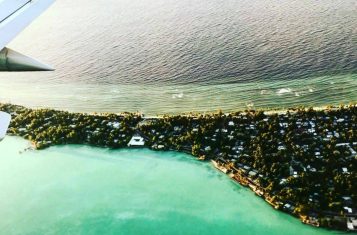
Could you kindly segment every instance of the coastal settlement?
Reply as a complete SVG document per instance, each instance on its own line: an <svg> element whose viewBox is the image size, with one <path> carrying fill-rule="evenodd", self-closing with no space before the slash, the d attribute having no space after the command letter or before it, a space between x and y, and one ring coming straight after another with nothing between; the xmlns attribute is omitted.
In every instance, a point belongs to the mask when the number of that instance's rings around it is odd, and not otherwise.
<svg viewBox="0 0 357 235"><path fill-rule="evenodd" d="M9 104L0 104L0 111L11 113L13 119L8 134L19 136L31 141L36 149L43 149L53 145L72 144L87 144L93 146L114 148L135 147L147 147L154 150L175 150L191 154L201 160L212 161L214 166L242 185L248 187L273 207L300 218L302 222L310 225L342 230L357 231L357 107L354 103L348 106L330 107L323 110L315 110L311 108L290 109L285 112L268 114L262 111L249 110L226 114L219 112L210 114L172 115L154 118L147 118L142 115L130 113L116 114L94 114L72 113L47 109L32 109Z"/></svg>

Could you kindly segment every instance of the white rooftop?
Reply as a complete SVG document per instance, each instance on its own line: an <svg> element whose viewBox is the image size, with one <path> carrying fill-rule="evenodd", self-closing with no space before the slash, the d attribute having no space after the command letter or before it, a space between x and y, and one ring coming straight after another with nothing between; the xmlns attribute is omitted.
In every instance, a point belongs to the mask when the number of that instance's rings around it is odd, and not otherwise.
<svg viewBox="0 0 357 235"><path fill-rule="evenodd" d="M138 135L134 135L131 139L129 143L128 144L129 147L138 147L143 146L145 145L145 141L144 138Z"/></svg>
<svg viewBox="0 0 357 235"><path fill-rule="evenodd" d="M348 213L352 213L352 208L348 207L345 206L344 208Z"/></svg>
<svg viewBox="0 0 357 235"><path fill-rule="evenodd" d="M0 111L0 141L4 138L7 132L8 127L10 123L11 117L11 115L7 113L5 113Z"/></svg>

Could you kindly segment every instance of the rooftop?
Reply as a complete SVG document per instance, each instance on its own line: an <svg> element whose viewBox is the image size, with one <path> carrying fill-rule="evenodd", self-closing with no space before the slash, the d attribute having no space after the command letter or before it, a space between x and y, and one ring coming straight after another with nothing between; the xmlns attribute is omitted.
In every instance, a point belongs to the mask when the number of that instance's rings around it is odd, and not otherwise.
<svg viewBox="0 0 357 235"><path fill-rule="evenodd" d="M129 147L141 147L145 145L145 141L144 138L139 135L138 136L137 134L133 136L128 144Z"/></svg>

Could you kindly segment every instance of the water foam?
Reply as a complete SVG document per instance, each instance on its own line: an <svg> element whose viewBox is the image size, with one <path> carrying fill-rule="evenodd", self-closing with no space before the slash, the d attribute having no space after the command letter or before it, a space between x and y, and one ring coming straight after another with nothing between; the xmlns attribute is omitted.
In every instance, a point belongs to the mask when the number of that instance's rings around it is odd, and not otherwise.
<svg viewBox="0 0 357 235"><path fill-rule="evenodd" d="M291 93L292 91L292 89L290 88L281 88L283 89L279 89L276 93L279 95L288 94L286 93Z"/></svg>

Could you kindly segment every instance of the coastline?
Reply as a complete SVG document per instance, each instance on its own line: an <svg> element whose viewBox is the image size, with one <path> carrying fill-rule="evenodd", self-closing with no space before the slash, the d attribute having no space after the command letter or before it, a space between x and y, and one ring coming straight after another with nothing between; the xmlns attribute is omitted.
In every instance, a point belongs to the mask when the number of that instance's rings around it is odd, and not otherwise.
<svg viewBox="0 0 357 235"><path fill-rule="evenodd" d="M142 115L126 113L122 114L78 114L47 109L41 110L34 110L12 105L1 105L0 109L10 112L16 118L9 133L20 136L31 141L37 150L60 144L86 144L99 147L120 148L126 147L129 142L136 136L141 137L144 143L133 147L145 147L155 150L173 150L188 153L200 160L212 160L215 167L242 185L248 187L259 196L276 209L286 212L298 218L303 222L312 225L342 230L346 230L343 224L351 218L355 218L354 213L341 215L341 212L325 212L314 209L313 213L303 210L304 206L284 200L276 200L277 194L271 194L275 191L268 190L269 186L261 183L271 176L262 173L250 166L239 163L240 159L245 158L251 154L255 155L257 150L252 151L244 144L234 144L229 136L234 134L234 130L238 128L236 122L243 121L241 133L236 133L236 137L242 138L246 141L254 141L259 133L256 119L263 124L266 119L287 118L287 110L292 117L308 114L316 118L322 117L322 124L330 112L351 112L351 120L355 120L357 105L335 107L298 109L293 109L274 111L249 111L225 114L221 112L202 115L188 115L153 117L143 117ZM201 146L201 142L205 142L207 138L198 141L198 138L212 136L213 133L214 139L221 138L222 146L215 149L211 148L213 142L209 139L210 145ZM218 130L214 127L211 132L204 134L205 124L212 123L226 123ZM64 120L56 124L57 128L52 128L53 116ZM291 180L303 177L304 171L298 175L292 173ZM287 151L283 149L271 154L283 154L287 157ZM352 131L357 129L352 123L344 121L343 125L351 125ZM225 150L227 143L232 143L230 150ZM193 142L185 140L187 132ZM319 142L323 140L314 137L313 141ZM36 136L31 134L32 130L36 132ZM235 155L230 151L235 148ZM353 157L350 164L355 164ZM349 173L356 175L355 170ZM42 127L47 127L46 132ZM289 148L288 144L284 148ZM329 218L326 223L325 218Z"/></svg>
<svg viewBox="0 0 357 235"><path fill-rule="evenodd" d="M120 116L131 115L135 115L143 117L143 119L160 119L164 118L168 116L174 116L195 117L205 115L213 115L217 113L221 112L225 114L244 113L251 111L259 112L259 111L263 112L267 115L282 114L289 112L293 112L296 110L306 110L311 108L316 111L321 111L331 109L337 109L342 106L344 107L353 106L357 105L357 100L338 104L339 106L330 105L312 106L307 106L301 105L294 107L284 108L286 107L278 108L254 108L247 108L249 107L227 111L220 109L209 111L200 112L200 111L189 112L169 113L160 113L153 115L148 115L142 112L129 112L125 111L121 112L84 112L72 111L65 109L54 109L50 107L46 106L41 106L29 107L25 105L21 105L13 104L9 102L0 101L0 105L11 105L19 107L26 108L33 110L52 110L62 112L74 113L78 114L89 115L106 116L112 114Z"/></svg>
<svg viewBox="0 0 357 235"><path fill-rule="evenodd" d="M304 216L290 212L292 211L284 210L282 202L276 202L273 200L273 196L267 193L265 193L263 189L252 180L242 174L242 172L238 169L231 170L213 160L212 161L212 165L218 170L223 173L227 175L235 182L244 187L249 188L253 193L254 191L255 195L259 197L269 204L271 207L282 212L289 214L299 219L302 223L316 227L320 227L320 225L319 221L315 218L309 218L308 216Z"/></svg>

